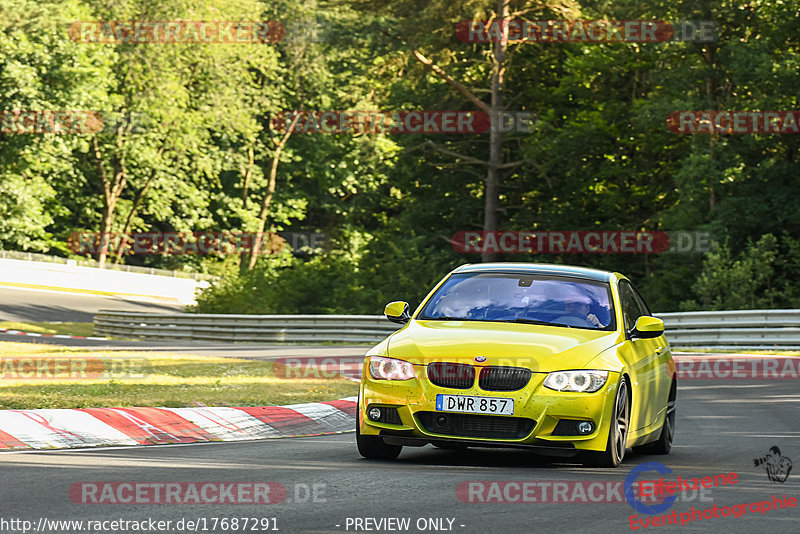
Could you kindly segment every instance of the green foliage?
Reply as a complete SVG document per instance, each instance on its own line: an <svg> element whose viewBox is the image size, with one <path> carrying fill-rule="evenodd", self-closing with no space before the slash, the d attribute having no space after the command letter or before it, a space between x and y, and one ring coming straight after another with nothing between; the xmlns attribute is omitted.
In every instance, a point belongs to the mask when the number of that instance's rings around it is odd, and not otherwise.
<svg viewBox="0 0 800 534"><path fill-rule="evenodd" d="M800 269L800 242L787 237L783 240L784 249L783 254L777 238L771 234L765 234L756 243L748 242L747 246L735 257L727 243L707 255L701 273L694 286L694 290L699 295L700 303L689 301L682 303L682 309L709 309L713 310L762 309L789 307L794 305L794 298L797 293L796 277Z"/></svg>
<svg viewBox="0 0 800 534"><path fill-rule="evenodd" d="M50 234L44 229L53 223L53 217L47 212L46 204L54 199L55 191L39 176L33 177L27 181L19 175L7 175L0 183L0 211L3 215L0 219L0 246L13 248L18 247L24 250L40 251L49 249L51 244Z"/></svg>
<svg viewBox="0 0 800 534"><path fill-rule="evenodd" d="M386 302L402 298L415 306L434 283L455 266L480 259L458 254L448 242L455 232L482 228L486 167L451 156L452 152L486 160L488 135L292 134L279 154L274 195L270 191L270 173L283 133L270 128L269 114L287 110L475 110L475 104L417 60L411 50L418 50L483 100L488 101L492 45L459 42L453 30L457 21L490 18L497 3L406 0L187 0L106 2L98 0L0 0L0 110L94 110L147 117L147 126L139 133L109 129L94 135L0 134L0 248L68 254L67 239L74 231L101 231L109 202L103 191L101 168L111 177L123 171L127 179L109 216L111 231L255 231L266 200L265 231L317 231L330 235L330 245L314 254L286 253L260 258L254 271L240 273L240 256L127 256L121 262L218 274L223 280L200 296L197 311L234 313L379 313ZM536 117L531 132L507 134L503 148L504 168L499 211L499 228L510 230L651 230L711 232L720 246L709 254L617 255L503 255L501 260L570 263L620 271L632 277L655 310L796 307L800 291L799 135L677 135L666 129L665 118L676 110L797 110L800 91L800 31L796 2L758 3L617 0L613 2L513 0L510 8L532 19L604 19L716 20L721 29L714 43L524 43L511 45L505 75L505 103L509 110L529 110ZM65 20L281 20L292 33L277 45L230 44L110 45L76 43L68 37Z"/></svg>
<svg viewBox="0 0 800 534"><path fill-rule="evenodd" d="M456 266L432 244L421 237L399 233L387 233L379 236L349 235L347 244L340 242L336 250L318 255L308 261L293 260L288 253L259 262L255 269L236 276L229 276L200 295L197 307L191 310L206 313L248 313L271 314L277 313L304 314L328 313L333 314L380 314L387 302L394 300L406 300L414 307L419 304L431 287L444 273ZM423 257L426 261L413 261Z"/></svg>

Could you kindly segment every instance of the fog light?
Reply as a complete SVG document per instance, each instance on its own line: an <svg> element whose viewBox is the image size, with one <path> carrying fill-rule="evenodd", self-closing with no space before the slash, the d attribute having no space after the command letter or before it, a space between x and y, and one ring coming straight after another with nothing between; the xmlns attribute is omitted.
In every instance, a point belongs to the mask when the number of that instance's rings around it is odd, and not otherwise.
<svg viewBox="0 0 800 534"><path fill-rule="evenodd" d="M374 407L369 409L368 413L368 417L372 420L374 421L378 421L379 420L381 416L381 412L380 408Z"/></svg>
<svg viewBox="0 0 800 534"><path fill-rule="evenodd" d="M580 434L590 434L593 430L594 428L592 423L590 422L585 421L578 423L577 428L577 429Z"/></svg>

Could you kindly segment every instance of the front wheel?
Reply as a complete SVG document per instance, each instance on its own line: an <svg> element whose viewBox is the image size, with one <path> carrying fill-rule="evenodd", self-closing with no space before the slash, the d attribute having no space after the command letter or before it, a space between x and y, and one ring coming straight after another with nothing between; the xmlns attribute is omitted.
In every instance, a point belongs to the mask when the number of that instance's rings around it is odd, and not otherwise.
<svg viewBox="0 0 800 534"><path fill-rule="evenodd" d="M673 442L675 430L676 412L677 382L673 381L669 395L666 410L666 414L665 419L660 436L658 440L644 447L644 452L652 454L664 455L669 454Z"/></svg>
<svg viewBox="0 0 800 534"><path fill-rule="evenodd" d="M365 436L360 433L360 425L357 415L356 420L356 440L359 453L365 458L370 459L393 460L397 458L402 450L402 446L387 445L379 436Z"/></svg>
<svg viewBox="0 0 800 534"><path fill-rule="evenodd" d="M586 452L584 462L588 465L600 467L618 467L623 460L626 453L630 414L630 403L628 397L627 380L623 375L618 382L606 450L602 452Z"/></svg>

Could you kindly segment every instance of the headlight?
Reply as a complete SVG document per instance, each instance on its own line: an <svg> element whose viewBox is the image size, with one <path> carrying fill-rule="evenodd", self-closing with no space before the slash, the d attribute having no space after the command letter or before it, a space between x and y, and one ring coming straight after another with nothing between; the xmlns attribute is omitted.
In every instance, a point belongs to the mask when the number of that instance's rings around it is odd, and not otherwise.
<svg viewBox="0 0 800 534"><path fill-rule="evenodd" d="M369 368L372 378L380 380L407 380L415 377L415 372L412 364L405 361L391 358L372 356L370 358Z"/></svg>
<svg viewBox="0 0 800 534"><path fill-rule="evenodd" d="M574 370L572 371L559 371L548 374L544 381L544 387L558 391L583 392L594 392L598 390L606 383L608 376L608 371L592 370L588 371L580 370Z"/></svg>

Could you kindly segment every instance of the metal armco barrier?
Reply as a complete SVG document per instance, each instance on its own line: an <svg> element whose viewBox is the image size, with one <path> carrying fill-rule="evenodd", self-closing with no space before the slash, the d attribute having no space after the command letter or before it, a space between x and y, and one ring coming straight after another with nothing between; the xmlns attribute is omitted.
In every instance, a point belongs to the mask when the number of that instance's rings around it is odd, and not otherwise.
<svg viewBox="0 0 800 534"><path fill-rule="evenodd" d="M205 341L317 343L328 342L377 343L397 329L399 325L390 322L382 316L360 315L274 315L192 314L160 314L101 310L95 316L95 335L118 337L138 337L150 339L176 339Z"/></svg>
<svg viewBox="0 0 800 534"><path fill-rule="evenodd" d="M656 315L664 320L667 330L667 337L671 345L677 347L707 347L736 349L740 348L779 349L800 349L800 309L786 310L751 310L665 313Z"/></svg>
<svg viewBox="0 0 800 534"><path fill-rule="evenodd" d="M314 343L330 342L377 343L400 327L377 315L259 315L159 314L100 310L95 317L95 333L102 336L215 341ZM755 348L772 349L800 348L800 310L748 310L742 311L690 312L656 314L665 321L669 341L673 347Z"/></svg>

